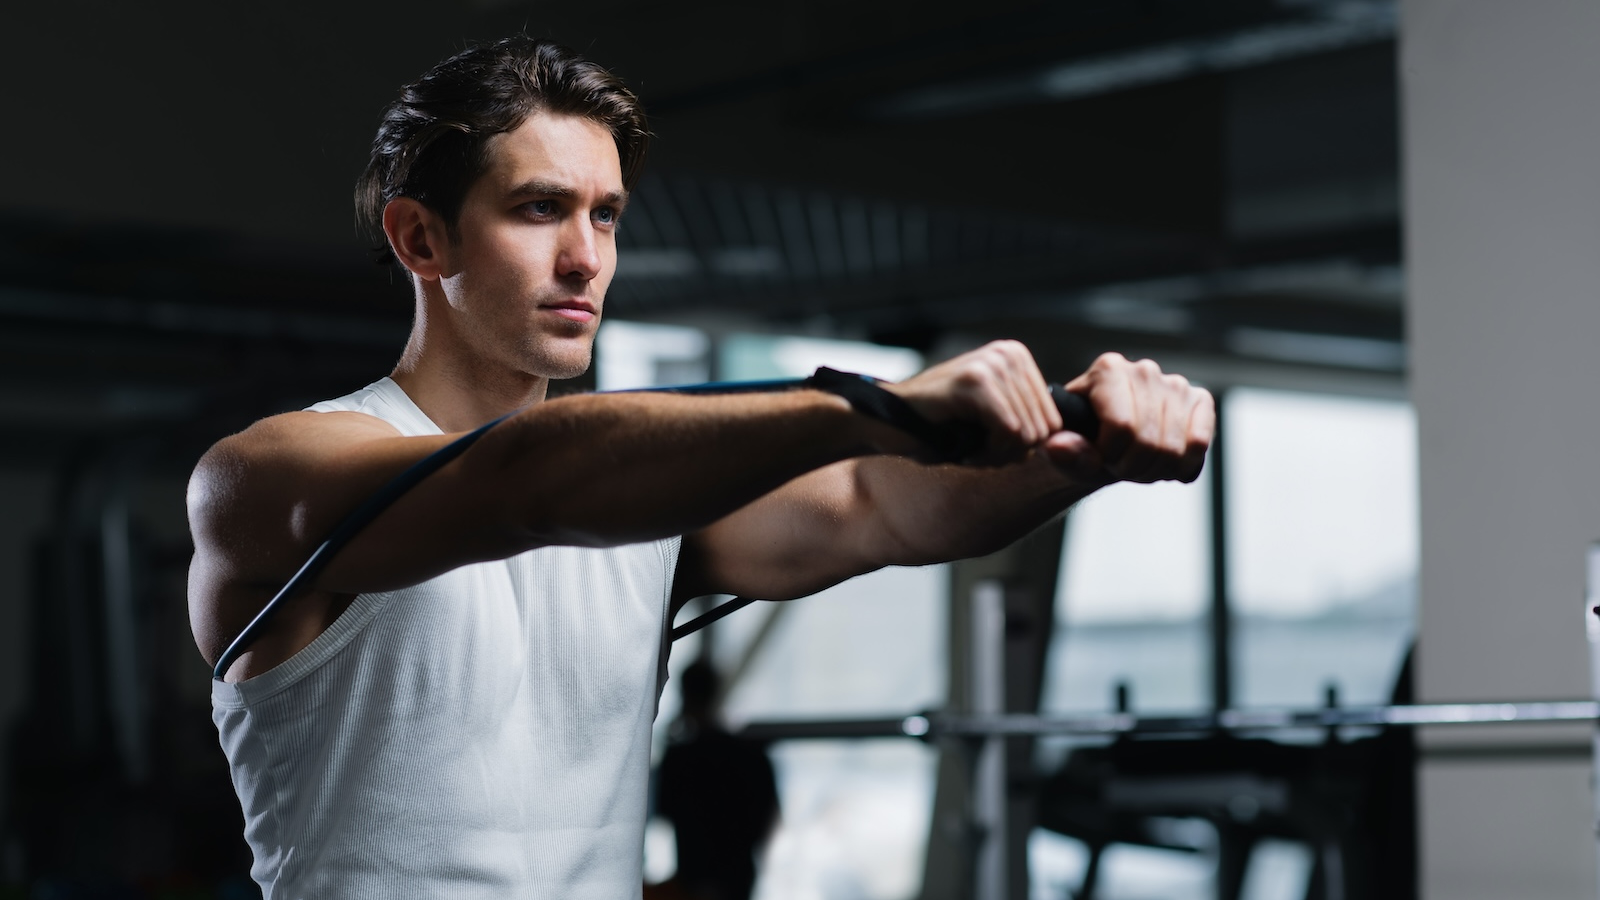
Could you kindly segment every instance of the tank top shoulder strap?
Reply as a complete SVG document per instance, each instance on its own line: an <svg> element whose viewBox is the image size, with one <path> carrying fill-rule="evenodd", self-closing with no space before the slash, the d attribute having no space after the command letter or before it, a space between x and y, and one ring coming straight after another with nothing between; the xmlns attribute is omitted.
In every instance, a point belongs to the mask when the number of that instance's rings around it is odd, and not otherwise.
<svg viewBox="0 0 1600 900"><path fill-rule="evenodd" d="M437 435L444 432L418 408L408 395L390 377L385 377L367 386L340 398L323 401L307 407L307 411L318 412L351 411L371 415L391 424L405 436Z"/></svg>

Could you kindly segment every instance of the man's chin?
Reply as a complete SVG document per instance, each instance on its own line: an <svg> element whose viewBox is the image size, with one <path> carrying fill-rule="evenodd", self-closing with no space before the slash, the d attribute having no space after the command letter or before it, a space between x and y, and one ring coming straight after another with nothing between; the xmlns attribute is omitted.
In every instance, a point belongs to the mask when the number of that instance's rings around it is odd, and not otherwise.
<svg viewBox="0 0 1600 900"><path fill-rule="evenodd" d="M592 362L592 353L585 353L580 356L575 354L571 356L558 357L546 359L540 368L547 377L553 380L565 380L580 377L588 371Z"/></svg>
<svg viewBox="0 0 1600 900"><path fill-rule="evenodd" d="M547 376L550 380L557 381L561 381L568 380L580 377L588 371L588 365L574 370L558 370Z"/></svg>
<svg viewBox="0 0 1600 900"><path fill-rule="evenodd" d="M523 347L523 365L526 372L554 380L563 380L579 377L589 370L593 359L594 337L593 332L581 336L550 340L533 341Z"/></svg>

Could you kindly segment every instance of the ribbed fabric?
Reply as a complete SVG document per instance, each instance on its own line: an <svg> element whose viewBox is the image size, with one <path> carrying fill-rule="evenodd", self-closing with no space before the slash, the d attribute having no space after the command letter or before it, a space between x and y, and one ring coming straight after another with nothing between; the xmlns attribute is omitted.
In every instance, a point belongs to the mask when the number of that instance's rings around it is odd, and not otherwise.
<svg viewBox="0 0 1600 900"><path fill-rule="evenodd" d="M546 547L503 561L466 566L405 590L361 595L328 630L284 664L240 684L213 682L213 714L244 811L255 877L267 900L386 898L536 898L602 900L639 897L651 726L665 672L666 616L679 539L607 549ZM380 417L408 435L441 433L391 380L384 379L356 393L311 407L315 411L354 410Z"/></svg>

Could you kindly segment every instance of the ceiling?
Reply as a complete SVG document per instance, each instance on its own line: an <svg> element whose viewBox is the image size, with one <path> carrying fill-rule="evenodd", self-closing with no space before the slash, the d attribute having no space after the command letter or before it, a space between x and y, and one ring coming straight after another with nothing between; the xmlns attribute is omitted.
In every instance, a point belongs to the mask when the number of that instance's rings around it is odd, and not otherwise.
<svg viewBox="0 0 1600 900"><path fill-rule="evenodd" d="M350 193L379 111L397 87L464 42L523 29L565 41L620 72L644 98L656 135L647 176L630 208L609 312L617 316L864 337L928 349L951 337L1022 336L1060 367L1106 347L1401 379L1404 365L1394 5L1380 0L1081 0L1077 2L616 2L602 6L521 2L231 5L181 1L150 7L90 0L77 4L32 4L13 12L0 57L10 135L0 159L0 429L12 454L52 455L104 437L154 429L204 442L254 416L359 384L391 366L410 320L407 290L371 259L354 232Z"/></svg>

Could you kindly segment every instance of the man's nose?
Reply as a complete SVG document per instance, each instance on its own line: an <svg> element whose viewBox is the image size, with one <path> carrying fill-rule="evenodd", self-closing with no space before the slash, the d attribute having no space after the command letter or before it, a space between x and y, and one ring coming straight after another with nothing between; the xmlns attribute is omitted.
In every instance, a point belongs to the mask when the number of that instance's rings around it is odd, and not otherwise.
<svg viewBox="0 0 1600 900"><path fill-rule="evenodd" d="M562 230L562 237L557 260L557 274L563 277L591 280L599 274L603 265L596 230L587 219L573 218Z"/></svg>

